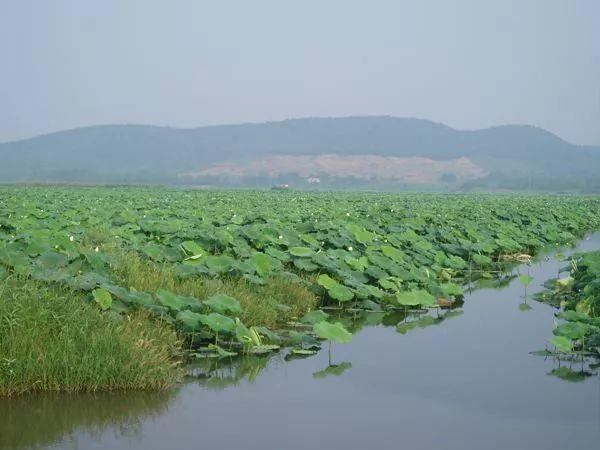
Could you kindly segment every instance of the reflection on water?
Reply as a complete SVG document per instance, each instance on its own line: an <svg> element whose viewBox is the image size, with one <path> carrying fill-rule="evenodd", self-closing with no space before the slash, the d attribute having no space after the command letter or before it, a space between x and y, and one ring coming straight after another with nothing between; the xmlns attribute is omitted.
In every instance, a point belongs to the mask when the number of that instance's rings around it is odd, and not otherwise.
<svg viewBox="0 0 600 450"><path fill-rule="evenodd" d="M544 360L551 363L553 367L547 375L553 376L566 381L573 382L578 382L586 380L589 377L599 374L598 370L600 367L599 359L595 356L589 356L578 354L558 354L545 349L540 351L530 352L533 354L544 357Z"/></svg>
<svg viewBox="0 0 600 450"><path fill-rule="evenodd" d="M139 432L141 423L161 414L167 410L171 398L176 395L176 391L157 393L132 392L125 394L81 394L77 395L57 394L30 395L7 399L0 399L0 448L42 448L61 441L63 446L72 439L77 431L83 429L92 436L99 436L110 427L118 436L131 436Z"/></svg>
<svg viewBox="0 0 600 450"><path fill-rule="evenodd" d="M352 364L347 361L339 364L330 364L324 369L313 373L313 377L318 379L320 378L324 378L328 376L339 376L348 370L352 368Z"/></svg>
<svg viewBox="0 0 600 450"><path fill-rule="evenodd" d="M203 359L189 367L187 379L190 381L195 381L201 386L213 390L221 390L230 387L240 385L241 381L253 382L266 367L269 364L281 359L281 354L276 353L265 355L248 355L231 358L209 358Z"/></svg>
<svg viewBox="0 0 600 450"><path fill-rule="evenodd" d="M456 303L453 308L428 312L374 312L356 311L343 315L330 313L355 333L352 344L328 346L310 356L319 347L306 347L306 354L292 354L288 349L274 354L199 360L189 368L188 380L177 390L167 393L81 396L47 395L0 401L0 448L171 449L205 448L229 450L233 448L301 450L315 448L376 449L428 449L442 447L449 450L594 448L600 440L600 386L598 382L598 361L538 352L552 336L553 308L526 298L541 289L543 281L557 275L557 260L541 258L524 267L508 266L498 279L474 277L464 303ZM579 244L581 250L600 248L600 234ZM517 277L529 273L534 280L525 287Z"/></svg>

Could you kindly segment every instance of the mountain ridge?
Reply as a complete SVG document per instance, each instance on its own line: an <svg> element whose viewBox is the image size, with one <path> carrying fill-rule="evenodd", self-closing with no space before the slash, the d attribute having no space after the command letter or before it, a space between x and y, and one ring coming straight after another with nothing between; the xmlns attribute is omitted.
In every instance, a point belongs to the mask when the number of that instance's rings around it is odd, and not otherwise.
<svg viewBox="0 0 600 450"><path fill-rule="evenodd" d="M98 128L117 128L122 127L149 128L177 131L191 131L215 128L239 127L282 124L293 122L323 121L332 120L367 119L386 119L429 123L429 124L442 127L452 131L463 132L482 132L488 130L507 128L524 128L536 130L552 136L564 142L580 147L598 147L600 150L600 145L577 144L567 141L556 134L539 126L522 123L510 123L480 128L458 128L452 127L441 122L414 117L401 117L389 115L352 115L348 116L311 116L299 118L291 118L258 122L250 122L230 123L207 125L203 125L191 127L182 127L167 125L146 124L140 123L104 123L91 125L87 125L42 133L27 137L4 141L0 141L0 145L17 143L23 141L28 141L50 136L55 135Z"/></svg>
<svg viewBox="0 0 600 450"><path fill-rule="evenodd" d="M518 124L494 126L476 130L459 130L443 124L423 119L386 116L349 116L345 117L315 117L258 123L214 125L189 128L133 124L105 124L60 131L20 140L0 143L0 182L81 181L87 177L88 182L117 182L127 179L133 182L176 182L181 173L202 169L233 160L255 159L270 155L378 155L386 157L420 157L444 162L467 156L490 173L487 181L502 180L496 187L521 189L525 180L531 185L533 175L539 188L544 188L552 178L555 186L595 187L600 160L600 147L571 144L558 136L539 127Z"/></svg>

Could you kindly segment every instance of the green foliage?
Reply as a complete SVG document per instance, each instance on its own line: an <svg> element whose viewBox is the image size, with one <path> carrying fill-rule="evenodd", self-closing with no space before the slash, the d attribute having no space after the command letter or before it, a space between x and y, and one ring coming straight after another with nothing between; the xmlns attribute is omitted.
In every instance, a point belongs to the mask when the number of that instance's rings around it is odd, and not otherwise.
<svg viewBox="0 0 600 450"><path fill-rule="evenodd" d="M198 331L202 322L202 314L196 313L189 310L185 310L177 313L176 319L184 325L184 331L191 332Z"/></svg>
<svg viewBox="0 0 600 450"><path fill-rule="evenodd" d="M201 323L207 326L212 330L217 333L230 332L234 330L236 325L234 320L229 317L223 315L218 313L211 313L207 315L200 315L199 319Z"/></svg>
<svg viewBox="0 0 600 450"><path fill-rule="evenodd" d="M530 285L533 280L533 277L527 274L523 275L520 275L519 278L520 283L524 286L527 287Z"/></svg>
<svg viewBox="0 0 600 450"><path fill-rule="evenodd" d="M327 320L329 318L328 314L321 310L313 310L315 311L311 311L306 314L301 318L301 322L309 324L313 324L313 325L319 322Z"/></svg>
<svg viewBox="0 0 600 450"><path fill-rule="evenodd" d="M20 278L8 277L0 287L0 390L0 396L10 396L32 391L65 391L69 392L119 390L158 389L168 388L181 379L182 373L174 357L181 347L176 334L161 322L149 319L146 314L135 313L118 319L109 311L103 312L93 303L87 302L84 295L62 287Z"/></svg>
<svg viewBox="0 0 600 450"><path fill-rule="evenodd" d="M346 330L344 326L340 322L330 323L326 321L321 321L314 324L314 331L320 338L336 342L342 343L346 343L350 342L352 338L352 334Z"/></svg>
<svg viewBox="0 0 600 450"><path fill-rule="evenodd" d="M85 293L113 315L143 310L174 325L191 342L209 343L217 332L249 342L242 326L259 336L266 336L258 327L281 328L304 317L307 312L318 308L317 299L347 308L385 311L400 307L436 308L436 297L462 297L462 286L483 267L488 276L502 267L498 261L519 251L531 254L546 246L571 242L590 228L600 227L600 199L589 197L460 196L400 194L197 191L135 188L0 187L0 277L18 274ZM585 291L578 310L589 314L595 306L595 296ZM324 320L315 313L302 320L316 325Z"/></svg>
<svg viewBox="0 0 600 450"><path fill-rule="evenodd" d="M396 299L397 303L401 306L419 306L430 307L436 305L435 298L425 290L414 290L416 291L396 292Z"/></svg>
<svg viewBox="0 0 600 450"><path fill-rule="evenodd" d="M310 248L304 247L290 247L289 252L292 256L303 257L311 257L314 253Z"/></svg>
<svg viewBox="0 0 600 450"><path fill-rule="evenodd" d="M555 336L548 341L555 346L558 351L565 353L570 353L572 350L573 346L573 342L568 337L564 336Z"/></svg>
<svg viewBox="0 0 600 450"><path fill-rule="evenodd" d="M571 259L571 275L547 284L548 289L539 295L538 299L563 308L559 317L567 321L556 326L553 332L557 339L562 338L579 342L583 350L590 352L600 353L600 251L593 251L574 255Z"/></svg>
<svg viewBox="0 0 600 450"><path fill-rule="evenodd" d="M104 310L109 309L112 304L112 297L110 293L107 289L101 288L97 288L92 293L94 299L99 306Z"/></svg>
<svg viewBox="0 0 600 450"><path fill-rule="evenodd" d="M557 336L563 336L568 338L574 340L582 339L586 334L589 330L588 326L582 323L578 322L568 322L560 325L555 328L552 332Z"/></svg>
<svg viewBox="0 0 600 450"><path fill-rule="evenodd" d="M212 296L203 302L204 304L208 306L213 310L221 314L225 314L229 313L238 314L242 313L242 308L240 302L235 298L225 294L218 294Z"/></svg>

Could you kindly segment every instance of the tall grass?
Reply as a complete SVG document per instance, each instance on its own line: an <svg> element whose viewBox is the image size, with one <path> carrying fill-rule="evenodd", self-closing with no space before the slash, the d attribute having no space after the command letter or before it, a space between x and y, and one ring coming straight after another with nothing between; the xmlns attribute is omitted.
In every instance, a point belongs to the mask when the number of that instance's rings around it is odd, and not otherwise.
<svg viewBox="0 0 600 450"><path fill-rule="evenodd" d="M0 283L0 396L9 396L32 391L47 391L88 392L112 390L162 389L171 386L181 378L182 371L174 357L180 346L177 334L164 324L150 320L143 313L121 316L102 313L81 295L56 285L49 285L18 277L9 277Z"/></svg>
<svg viewBox="0 0 600 450"><path fill-rule="evenodd" d="M216 279L205 277L198 277L187 279L180 279L174 276L171 270L167 267L159 267L150 261L141 259L136 253L115 250L116 261L113 268L121 286L132 287L140 291L155 292L158 288L166 289L179 294L193 297L203 300L215 294L223 293L234 297L239 300L244 310L240 318L246 325L261 325L274 328L296 319L317 306L317 297L305 285L280 277L267 278L264 285L255 285L243 279L235 278L222 278Z"/></svg>

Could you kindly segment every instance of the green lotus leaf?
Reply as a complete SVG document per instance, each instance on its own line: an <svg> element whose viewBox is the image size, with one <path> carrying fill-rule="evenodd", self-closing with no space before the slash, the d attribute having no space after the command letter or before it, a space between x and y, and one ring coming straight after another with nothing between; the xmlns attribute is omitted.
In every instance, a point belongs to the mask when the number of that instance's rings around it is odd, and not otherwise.
<svg viewBox="0 0 600 450"><path fill-rule="evenodd" d="M294 266L301 270L309 272L315 271L319 269L319 266L314 263L310 260L305 258L301 258L299 259L295 259L294 262Z"/></svg>
<svg viewBox="0 0 600 450"><path fill-rule="evenodd" d="M261 345L252 346L246 350L246 353L251 354L257 355L271 353L280 349L280 346L273 344L263 344Z"/></svg>
<svg viewBox="0 0 600 450"><path fill-rule="evenodd" d="M220 358L237 356L237 353L235 352L230 351L226 350L219 346L214 344L209 344L207 349L214 351L217 355Z"/></svg>
<svg viewBox="0 0 600 450"><path fill-rule="evenodd" d="M404 306L416 306L431 307L436 305L435 297L430 294L424 290L416 290L412 291L402 291L396 293L396 300L399 305Z"/></svg>
<svg viewBox="0 0 600 450"><path fill-rule="evenodd" d="M360 271L364 271L369 265L369 261L367 257L363 256L359 258L357 258L350 256L348 256L344 258L344 260L349 266L356 270Z"/></svg>
<svg viewBox="0 0 600 450"><path fill-rule="evenodd" d="M325 274L321 274L317 279L318 284L326 289L331 289L337 286L339 286L339 284L336 280L332 279L329 275Z"/></svg>
<svg viewBox="0 0 600 450"><path fill-rule="evenodd" d="M395 261L396 262L403 262L406 255L401 251L394 247L389 245L385 245L381 247L381 249L382 253L387 257Z"/></svg>
<svg viewBox="0 0 600 450"><path fill-rule="evenodd" d="M328 289L328 295L332 298L341 302L345 302L350 300L354 297L354 293L350 289L345 286L338 285Z"/></svg>
<svg viewBox="0 0 600 450"><path fill-rule="evenodd" d="M106 310L110 308L112 304L112 295L107 289L103 288L99 288L92 291L93 298L96 302L101 308L102 310Z"/></svg>
<svg viewBox="0 0 600 450"><path fill-rule="evenodd" d="M140 250L147 256L151 259L159 262L164 260L164 256L162 252L160 247L155 245L146 245Z"/></svg>
<svg viewBox="0 0 600 450"><path fill-rule="evenodd" d="M568 337L564 336L555 336L548 341L555 346L557 350L564 353L568 353L572 352L573 342Z"/></svg>
<svg viewBox="0 0 600 450"><path fill-rule="evenodd" d="M346 343L350 342L352 338L352 334L346 330L344 326L340 322L330 323L326 321L322 321L313 325L314 331L320 338L336 342L342 343Z"/></svg>
<svg viewBox="0 0 600 450"><path fill-rule="evenodd" d="M156 296L160 305L168 308L175 311L179 311L189 306L187 302L182 298L178 295L166 290L162 289L157 289Z"/></svg>
<svg viewBox="0 0 600 450"><path fill-rule="evenodd" d="M376 235L355 224L347 224L346 229L352 233L356 241L363 244L367 244L372 243Z"/></svg>
<svg viewBox="0 0 600 450"><path fill-rule="evenodd" d="M217 333L224 332L230 332L234 330L236 326L235 321L229 317L223 315L218 313L211 313L207 315L201 314L200 320L203 324L207 326L212 330Z"/></svg>
<svg viewBox="0 0 600 450"><path fill-rule="evenodd" d="M206 300L203 303L211 308L212 310L222 314L225 314L229 312L236 314L242 314L242 309L241 305L239 301L233 297L229 296L225 294L217 294L210 297Z"/></svg>
<svg viewBox="0 0 600 450"><path fill-rule="evenodd" d="M556 280L556 284L559 288L564 289L571 287L574 281L574 278L570 276L562 278Z"/></svg>
<svg viewBox="0 0 600 450"><path fill-rule="evenodd" d="M264 277L268 276L271 271L273 266L271 258L269 255L262 253L255 253L252 257L252 262L255 268L256 272L259 276Z"/></svg>
<svg viewBox="0 0 600 450"><path fill-rule="evenodd" d="M588 325L578 322L568 322L561 324L554 329L553 332L556 336L563 336L573 340L577 340L583 338L589 329Z"/></svg>
<svg viewBox="0 0 600 450"><path fill-rule="evenodd" d="M203 249L200 245L193 241L185 241L181 243L181 247L189 259L196 259L206 254L206 250Z"/></svg>
<svg viewBox="0 0 600 450"><path fill-rule="evenodd" d="M329 315L323 311L318 309L309 312L304 315L300 320L301 322L310 324L314 324L328 319Z"/></svg>
<svg viewBox="0 0 600 450"><path fill-rule="evenodd" d="M63 267L67 266L69 262L69 259L66 255L51 251L41 254L37 259L37 264L44 268L49 269Z"/></svg>
<svg viewBox="0 0 600 450"><path fill-rule="evenodd" d="M529 275L526 274L524 275L519 276L519 280L522 285L526 287L530 285L534 278Z"/></svg>
<svg viewBox="0 0 600 450"><path fill-rule="evenodd" d="M560 317L567 321L572 322L581 322L586 323L590 321L591 321L591 317L587 314L581 312L573 311L565 311L561 313Z"/></svg>
<svg viewBox="0 0 600 450"><path fill-rule="evenodd" d="M297 246L299 247L292 247L289 249L289 253L294 256L298 257L302 257L305 258L310 257L314 254L313 250L307 247L301 247Z"/></svg>
<svg viewBox="0 0 600 450"><path fill-rule="evenodd" d="M448 282L450 283L443 283L440 287L445 296L449 296L460 297L464 296L464 292L460 286L454 283Z"/></svg>
<svg viewBox="0 0 600 450"><path fill-rule="evenodd" d="M234 265L235 260L229 256L225 255L207 255L203 260L203 262L210 271L217 274L224 274L231 270L233 263Z"/></svg>
<svg viewBox="0 0 600 450"><path fill-rule="evenodd" d="M471 257L474 263L479 266L482 267L488 266L492 264L493 260L489 257L485 255L477 254L473 254Z"/></svg>
<svg viewBox="0 0 600 450"><path fill-rule="evenodd" d="M235 334L238 341L246 346L258 346L262 344L262 340L258 332L253 327L249 328L244 325L237 317L235 323Z"/></svg>
<svg viewBox="0 0 600 450"><path fill-rule="evenodd" d="M290 353L291 353L295 355L306 356L310 356L315 354L318 352L315 350L298 348L293 348Z"/></svg>
<svg viewBox="0 0 600 450"><path fill-rule="evenodd" d="M185 310L179 312L176 317L176 319L183 324L187 331L195 331L199 329L201 325L201 319L202 315L189 310Z"/></svg>

